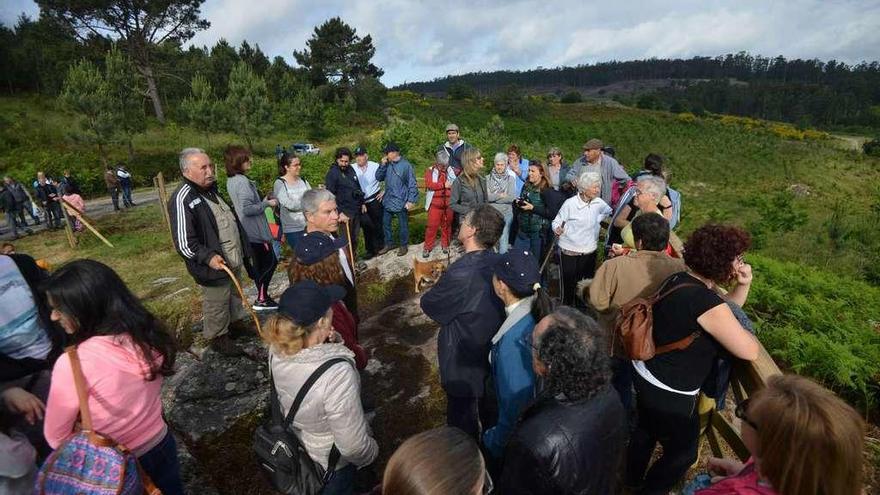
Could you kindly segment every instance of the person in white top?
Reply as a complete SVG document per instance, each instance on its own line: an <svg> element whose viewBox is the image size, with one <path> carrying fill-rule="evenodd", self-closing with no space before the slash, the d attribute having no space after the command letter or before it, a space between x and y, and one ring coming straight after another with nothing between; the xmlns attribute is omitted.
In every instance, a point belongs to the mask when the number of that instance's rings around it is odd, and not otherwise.
<svg viewBox="0 0 880 495"><path fill-rule="evenodd" d="M575 291L578 280L591 278L595 275L597 242L601 222L609 217L612 211L609 205L599 197L601 185L601 176L595 172L584 172L579 177L576 184L579 193L564 202L559 212L552 223L553 230L559 238L558 243L560 249L563 292L562 300L564 305L572 305L576 302Z"/></svg>
<svg viewBox="0 0 880 495"><path fill-rule="evenodd" d="M369 160L366 148L359 145L354 151L355 161L356 166L354 168L360 186L365 196L362 211L364 215L361 220L365 241L366 252L363 259L367 260L375 256L384 246L385 242L382 224L384 212L382 201L384 193L380 186L380 182L376 178L376 173L379 167L378 163Z"/></svg>

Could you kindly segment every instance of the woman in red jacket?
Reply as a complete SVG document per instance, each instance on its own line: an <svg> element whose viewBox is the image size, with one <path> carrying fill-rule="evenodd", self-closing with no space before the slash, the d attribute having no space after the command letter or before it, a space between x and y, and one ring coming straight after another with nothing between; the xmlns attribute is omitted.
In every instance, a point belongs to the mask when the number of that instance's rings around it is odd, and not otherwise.
<svg viewBox="0 0 880 495"><path fill-rule="evenodd" d="M436 156L437 160L425 173L425 183L427 192L425 205L428 215L422 258L428 258L434 247L438 227L441 231L441 247L444 254L448 253L453 219L454 214L450 205L450 199L452 183L455 178L455 171L448 167L449 156L445 149L441 149Z"/></svg>

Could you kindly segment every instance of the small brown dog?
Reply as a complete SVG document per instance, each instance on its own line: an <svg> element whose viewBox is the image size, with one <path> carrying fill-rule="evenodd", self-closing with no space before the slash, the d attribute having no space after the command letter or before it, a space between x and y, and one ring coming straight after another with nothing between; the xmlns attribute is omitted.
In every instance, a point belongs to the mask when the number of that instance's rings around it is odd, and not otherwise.
<svg viewBox="0 0 880 495"><path fill-rule="evenodd" d="M414 287L415 293L419 293L423 286L430 286L437 282L442 274L446 269L446 265L440 261L428 261L422 262L413 257L413 265Z"/></svg>

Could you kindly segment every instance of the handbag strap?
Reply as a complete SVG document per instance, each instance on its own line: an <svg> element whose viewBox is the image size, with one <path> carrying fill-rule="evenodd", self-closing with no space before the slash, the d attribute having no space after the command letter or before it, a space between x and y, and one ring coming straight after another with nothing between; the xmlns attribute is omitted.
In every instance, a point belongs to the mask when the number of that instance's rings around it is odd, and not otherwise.
<svg viewBox="0 0 880 495"><path fill-rule="evenodd" d="M690 346L696 338L701 334L699 330L683 338L675 341L655 348L654 356L659 355L675 350L683 350ZM659 290L655 295L652 302L656 303L663 299L672 293L682 288L691 287L706 287L702 284L692 283L683 283L665 291Z"/></svg>
<svg viewBox="0 0 880 495"><path fill-rule="evenodd" d="M88 404L88 393L81 367L80 360L77 351L76 346L68 346L65 350L70 362L75 386L78 398L80 410L80 414L83 430L89 432L90 437L94 434L91 415Z"/></svg>
<svg viewBox="0 0 880 495"><path fill-rule="evenodd" d="M284 429L288 430L306 395L315 382L331 367L336 364L342 362L347 362L346 358L333 358L323 363L313 372L302 386L296 396L286 416L283 420ZM329 453L328 466L323 478L325 484L331 479L335 472L335 468L342 455L334 442ZM280 402L278 399L270 362L270 376L271 386L270 399L273 411L272 412L273 420L277 422L280 416L281 408Z"/></svg>

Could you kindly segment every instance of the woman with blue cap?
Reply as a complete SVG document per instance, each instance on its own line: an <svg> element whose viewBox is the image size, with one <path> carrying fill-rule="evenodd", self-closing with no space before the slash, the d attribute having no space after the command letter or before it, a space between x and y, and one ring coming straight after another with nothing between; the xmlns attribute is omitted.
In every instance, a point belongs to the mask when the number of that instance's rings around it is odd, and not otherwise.
<svg viewBox="0 0 880 495"><path fill-rule="evenodd" d="M552 311L553 305L546 290L541 286L537 252L512 249L500 257L494 269L493 280L494 291L505 306L506 318L492 340L492 348L489 356L498 404L499 416L497 424L483 434L483 443L496 462L502 458L505 445L516 424L520 414L535 396L536 380L532 365L531 335L535 324Z"/></svg>
<svg viewBox="0 0 880 495"><path fill-rule="evenodd" d="M378 453L377 442L372 438L361 404L359 375L354 365L354 353L342 343L342 339L333 329L333 304L344 296L345 290L338 286L322 286L311 280L304 280L294 284L285 291L280 299L278 313L272 316L262 328L260 335L270 346L269 367L282 412L286 415L293 404L295 398L310 376L325 363L332 360L343 360L326 369L308 390L293 419L291 429L299 438L312 460L335 473L321 491L323 495L353 493L354 477L357 468L373 463Z"/></svg>

